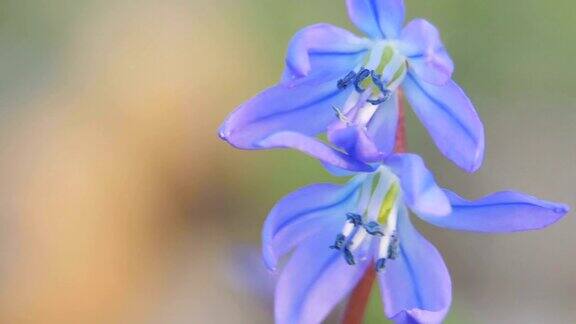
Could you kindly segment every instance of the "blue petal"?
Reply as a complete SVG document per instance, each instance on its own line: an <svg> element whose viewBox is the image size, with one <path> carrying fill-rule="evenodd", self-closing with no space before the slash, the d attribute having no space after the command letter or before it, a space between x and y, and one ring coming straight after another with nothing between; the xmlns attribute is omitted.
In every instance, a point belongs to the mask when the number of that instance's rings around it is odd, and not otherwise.
<svg viewBox="0 0 576 324"><path fill-rule="evenodd" d="M414 212L437 216L443 216L447 215L451 212L451 208L449 200L441 188L436 183L433 175L426 167L421 157L414 154L397 154L385 160L385 164L398 176L403 194L404 200L407 204Z"/></svg>
<svg viewBox="0 0 576 324"><path fill-rule="evenodd" d="M371 38L376 39L395 39L399 34L403 24L405 16L404 0L347 0L346 2L350 18L354 25Z"/></svg>
<svg viewBox="0 0 576 324"><path fill-rule="evenodd" d="M441 40L440 35L436 27L424 19L414 19L403 30L401 36L400 49L403 54L408 57L410 70L419 78L423 81L437 85L442 85L450 80L454 69L454 65Z"/></svg>
<svg viewBox="0 0 576 324"><path fill-rule="evenodd" d="M345 30L328 24L317 24L305 28L298 32L291 41L288 48L286 60L286 68L283 78L284 82L313 74L328 72L340 71L344 75L359 65L368 52L371 46L371 42L365 39L360 38Z"/></svg>
<svg viewBox="0 0 576 324"><path fill-rule="evenodd" d="M342 229L334 226L330 228L326 228L321 232L300 245L282 272L277 286L275 300L275 318L277 324L314 324L321 323L330 312L351 292L367 269L368 263L360 261L352 267L346 263L340 252L329 248L333 242L335 234Z"/></svg>
<svg viewBox="0 0 576 324"><path fill-rule="evenodd" d="M451 283L449 274L441 255L434 246L418 233L411 223L407 214L405 210L399 215L398 226L398 231L400 246L400 251L398 259L387 262L385 271L379 275L380 283L386 315L397 323L423 323L430 324L441 323L450 308L451 300Z"/></svg>
<svg viewBox="0 0 576 324"><path fill-rule="evenodd" d="M324 163L322 163L327 172L336 177L349 177L353 176L358 173L356 173L356 172L336 167L328 163L326 163L322 162Z"/></svg>
<svg viewBox="0 0 576 324"><path fill-rule="evenodd" d="M334 127L330 127L327 134L330 142L347 152L348 154L361 161L369 163L381 161L384 156L382 152L380 152L373 141L369 136L365 127L357 125L347 125L344 123L339 123Z"/></svg>
<svg viewBox="0 0 576 324"><path fill-rule="evenodd" d="M255 144L274 133L281 131L292 131L313 136L325 131L326 127L337 118L331 106L342 106L352 90L339 90L336 85L338 77L332 74L325 74L321 76L303 78L295 81L278 85L264 91L240 106L229 116L221 127L219 133L220 137L236 147L242 149L261 149L266 148Z"/></svg>
<svg viewBox="0 0 576 324"><path fill-rule="evenodd" d="M263 148L289 148L297 150L315 158L326 164L330 164L338 168L354 171L362 171L366 172L373 171L372 167L348 155L336 150L316 139L299 133L291 132L278 132L259 142L258 145Z"/></svg>
<svg viewBox="0 0 576 324"><path fill-rule="evenodd" d="M542 200L522 193L511 191L497 192L475 201L470 201L462 198L450 191L445 190L452 204L452 212L449 216L440 218L427 216L423 214L418 216L434 225L450 229L486 233L504 233L542 229L556 222L566 214L570 208L566 205Z"/></svg>
<svg viewBox="0 0 576 324"><path fill-rule="evenodd" d="M382 155L387 156L393 152L395 146L398 121L399 115L397 94L394 94L392 97L380 106L370 121L367 127L369 136L374 142L376 146L382 154Z"/></svg>
<svg viewBox="0 0 576 324"><path fill-rule="evenodd" d="M354 124L350 124L344 121L338 121L328 127L327 134L328 140L336 146L344 150L351 156L358 160L368 163L381 162L383 158L393 153L395 142L396 132L398 121L398 113L397 96L393 95L391 98L376 108L376 111L369 122L366 126Z"/></svg>
<svg viewBox="0 0 576 324"><path fill-rule="evenodd" d="M345 186L326 184L318 184L305 187L288 195L278 202L271 211L265 222L262 234L263 244L263 254L266 265L269 269L274 270L279 258L305 239L329 225L342 222L345 218L345 214L351 210L358 197L358 191L364 177L360 176L353 179Z"/></svg>
<svg viewBox="0 0 576 324"><path fill-rule="evenodd" d="M475 172L481 165L484 153L484 133L483 126L472 103L459 86L451 80L442 86L437 86L424 82L419 82L409 72L403 84L406 96L416 114L427 129L440 151L449 159L463 169L469 172Z"/></svg>

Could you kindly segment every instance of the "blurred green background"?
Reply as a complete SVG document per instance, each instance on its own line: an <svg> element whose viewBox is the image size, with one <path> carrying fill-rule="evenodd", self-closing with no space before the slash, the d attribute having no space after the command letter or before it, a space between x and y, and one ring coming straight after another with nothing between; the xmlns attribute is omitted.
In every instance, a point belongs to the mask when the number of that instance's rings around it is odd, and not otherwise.
<svg viewBox="0 0 576 324"><path fill-rule="evenodd" d="M279 79L286 45L295 31L311 23L328 22L354 30L347 18L343 0L191 0L135 1L109 0L79 1L1 0L0 7L0 207L0 323L271 323L271 278L258 263L259 229L268 211L279 198L303 185L321 181L333 181L316 161L291 151L245 152L232 149L216 137L218 125L234 107ZM484 167L474 175L465 174L439 156L420 123L408 114L409 150L423 154L440 183L472 199L499 189L513 188L576 206L576 70L572 62L576 56L576 3L572 1L498 0L406 0L409 17L425 17L437 25L457 65L455 77L473 100L486 126L487 150ZM576 319L576 258L574 234L576 223L571 215L546 231L505 236L486 236L451 232L416 223L423 233L442 251L453 277L454 301L449 323L573 323ZM385 322L376 299L371 305L366 323Z"/></svg>

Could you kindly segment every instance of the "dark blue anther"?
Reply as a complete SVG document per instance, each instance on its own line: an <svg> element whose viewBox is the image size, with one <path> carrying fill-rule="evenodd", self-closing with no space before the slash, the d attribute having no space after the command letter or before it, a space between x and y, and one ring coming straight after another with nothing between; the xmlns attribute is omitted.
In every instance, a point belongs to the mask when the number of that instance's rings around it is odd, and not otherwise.
<svg viewBox="0 0 576 324"><path fill-rule="evenodd" d="M367 89L362 88L360 84L362 82L367 78L370 76L370 72L368 69L362 68L360 72L356 75L354 82L355 90L360 93L364 92Z"/></svg>
<svg viewBox="0 0 576 324"><path fill-rule="evenodd" d="M399 241L398 237L396 233L394 233L393 235L392 233L390 244L388 250L388 258L392 259L392 260L396 259L399 255Z"/></svg>
<svg viewBox="0 0 576 324"><path fill-rule="evenodd" d="M385 90L385 86L381 78L383 76L380 74L378 74L374 71L372 71L371 74L371 78L373 83L377 86L380 91L384 93L386 89Z"/></svg>
<svg viewBox="0 0 576 324"><path fill-rule="evenodd" d="M354 213L347 213L346 216L347 217L347 221L351 223L355 226L359 226L362 225L362 216L358 214Z"/></svg>
<svg viewBox="0 0 576 324"><path fill-rule="evenodd" d="M342 90L343 89L347 88L352 82L355 78L357 74L353 71L351 71L342 79L338 80L337 85L338 89Z"/></svg>
<svg viewBox="0 0 576 324"><path fill-rule="evenodd" d="M352 253L348 247L346 247L343 251L344 257L346 262L350 265L355 265L355 262L354 257Z"/></svg>
<svg viewBox="0 0 576 324"><path fill-rule="evenodd" d="M384 271L386 263L386 259L384 258L380 258L382 259L378 259L375 265L377 273L378 272Z"/></svg>
<svg viewBox="0 0 576 324"><path fill-rule="evenodd" d="M342 110L337 107L333 105L332 104L332 109L335 111L336 115L337 118L342 121L348 123L350 122L349 118L342 112Z"/></svg>
<svg viewBox="0 0 576 324"><path fill-rule="evenodd" d="M334 243L332 246L329 247L332 249L341 250L344 245L346 238L342 233L338 234Z"/></svg>
<svg viewBox="0 0 576 324"><path fill-rule="evenodd" d="M382 96L376 99L367 99L367 103L368 102L373 105L379 105L385 102L390 99L392 93L390 90L384 89L382 92Z"/></svg>
<svg viewBox="0 0 576 324"><path fill-rule="evenodd" d="M367 233L374 236L384 236L384 234L380 226L377 222L373 221L363 225Z"/></svg>

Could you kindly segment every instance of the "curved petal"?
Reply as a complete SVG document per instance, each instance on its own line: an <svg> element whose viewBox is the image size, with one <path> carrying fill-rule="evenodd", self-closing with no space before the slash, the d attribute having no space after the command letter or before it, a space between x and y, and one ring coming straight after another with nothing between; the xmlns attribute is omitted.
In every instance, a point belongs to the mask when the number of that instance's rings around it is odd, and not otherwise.
<svg viewBox="0 0 576 324"><path fill-rule="evenodd" d="M398 103L398 97L395 91L393 96L384 103L380 105L378 109L370 121L367 127L369 137L372 139L376 146L383 156L387 156L393 152L395 145L399 114Z"/></svg>
<svg viewBox="0 0 576 324"><path fill-rule="evenodd" d="M336 223L340 223L347 211L351 210L358 197L358 190L365 176L354 177L346 186L327 184L317 184L305 187L286 196L275 205L269 214L264 224L262 235L263 245L263 256L267 267L271 270L275 270L278 259L308 237L316 233L327 226Z"/></svg>
<svg viewBox="0 0 576 324"><path fill-rule="evenodd" d="M395 94L390 99L377 107L373 106L375 111L372 117L366 126L357 124L353 124L343 121L338 121L329 126L327 130L327 136L329 141L339 148L341 148L356 159L367 163L380 162L387 156L393 153L399 114L398 108L397 95Z"/></svg>
<svg viewBox="0 0 576 324"><path fill-rule="evenodd" d="M360 63L371 47L371 42L366 39L360 38L345 30L329 24L317 24L305 28L296 33L289 45L286 58L286 69L283 76L284 82L313 74L327 72L340 71L344 74L352 70Z"/></svg>
<svg viewBox="0 0 576 324"><path fill-rule="evenodd" d="M398 259L387 262L385 271L379 275L379 278L386 315L397 323L423 323L430 324L441 323L449 310L452 298L450 277L441 255L436 248L417 232L404 209L398 220L398 234L400 245L400 251Z"/></svg>
<svg viewBox="0 0 576 324"><path fill-rule="evenodd" d="M329 141L338 147L342 149L355 158L361 161L369 163L380 161L384 156L379 150L374 142L369 136L365 127L357 125L348 125L344 123L338 123L334 127L330 127L327 133Z"/></svg>
<svg viewBox="0 0 576 324"><path fill-rule="evenodd" d="M437 85L443 85L451 79L454 68L454 64L446 50L442 42L439 32L435 26L423 19L414 19L403 30L401 35L400 50L409 59L409 67L412 72L423 81Z"/></svg>
<svg viewBox="0 0 576 324"><path fill-rule="evenodd" d="M512 191L497 192L480 199L473 201L464 199L453 192L445 190L452 204L452 212L449 216L440 218L423 215L418 215L426 221L440 227L457 230L486 233L504 233L542 229L558 221L568 212L569 207L563 204L540 200L535 197Z"/></svg>
<svg viewBox="0 0 576 324"><path fill-rule="evenodd" d="M299 246L282 272L276 289L275 304L275 318L277 324L314 324L321 323L334 307L347 296L356 285L366 270L368 262L359 262L353 266L348 265L344 260L340 252L329 248L333 242L335 234L342 228L332 227L324 230Z"/></svg>
<svg viewBox="0 0 576 324"><path fill-rule="evenodd" d="M467 172L475 172L481 165L484 153L484 131L483 126L472 103L460 87L451 80L442 86L437 86L416 80L409 72L403 84L406 96L416 114L427 129L439 149L445 156Z"/></svg>
<svg viewBox="0 0 576 324"><path fill-rule="evenodd" d="M326 163L322 162L323 165L327 172L336 177L349 177L353 176L357 173L356 172L336 167L328 163Z"/></svg>
<svg viewBox="0 0 576 324"><path fill-rule="evenodd" d="M355 26L371 38L376 39L395 39L399 34L403 24L405 16L405 8L403 0L346 0L349 16Z"/></svg>
<svg viewBox="0 0 576 324"><path fill-rule="evenodd" d="M440 187L436 183L433 174L427 169L422 158L414 154L396 154L385 160L385 164L398 176L403 194L404 201L414 212L437 216L443 216L448 215L451 211L450 203L447 197Z"/></svg>
<svg viewBox="0 0 576 324"><path fill-rule="evenodd" d="M261 149L266 148L255 144L274 133L281 131L292 131L314 136L325 131L327 125L334 121L336 117L331 105L340 106L344 103L352 89L339 90L336 85L336 76L329 74L301 79L288 83L281 84L267 89L238 107L226 120L220 128L219 134L221 138L227 141L234 146L241 149Z"/></svg>
<svg viewBox="0 0 576 324"><path fill-rule="evenodd" d="M330 164L339 168L354 171L362 171L366 172L373 171L372 167L348 155L336 150L316 139L299 133L291 132L280 132L274 134L258 143L259 146L263 148L289 148L297 150L315 158L324 163Z"/></svg>

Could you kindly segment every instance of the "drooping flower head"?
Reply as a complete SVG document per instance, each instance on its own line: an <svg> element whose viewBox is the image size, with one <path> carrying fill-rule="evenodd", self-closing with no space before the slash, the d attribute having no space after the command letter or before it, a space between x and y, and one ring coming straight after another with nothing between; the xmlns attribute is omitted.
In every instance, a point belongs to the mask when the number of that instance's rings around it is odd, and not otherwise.
<svg viewBox="0 0 576 324"><path fill-rule="evenodd" d="M377 271L386 315L397 323L440 323L448 312L451 302L451 283L449 274L440 254L433 245L420 235L410 221L409 210L427 222L448 229L489 233L504 233L540 229L557 221L568 211L567 206L538 199L521 193L510 191L498 192L475 201L468 201L449 191L439 188L419 157L411 154L399 154L391 157L373 173L362 173L355 176L345 185L318 184L306 187L286 196L270 212L263 231L263 254L268 268L275 269L279 258L294 249L295 251L282 271L276 288L275 315L277 324L310 324L321 323L331 310L349 294L373 263Z"/></svg>
<svg viewBox="0 0 576 324"><path fill-rule="evenodd" d="M280 83L262 92L236 109L220 128L220 136L234 146L243 149L293 148L313 156L324 162L341 168L358 171L372 170L370 164L380 161L392 153L398 120L398 90L402 89L416 114L427 129L440 151L460 167L471 172L478 169L483 159L484 145L483 127L471 102L459 86L451 79L454 65L441 40L438 30L424 19L415 19L404 26L405 9L403 0L346 0L350 19L367 37L359 37L343 29L327 24L319 24L307 27L297 33L289 44L286 60L286 67ZM326 133L329 144L318 140L317 135Z"/></svg>

